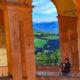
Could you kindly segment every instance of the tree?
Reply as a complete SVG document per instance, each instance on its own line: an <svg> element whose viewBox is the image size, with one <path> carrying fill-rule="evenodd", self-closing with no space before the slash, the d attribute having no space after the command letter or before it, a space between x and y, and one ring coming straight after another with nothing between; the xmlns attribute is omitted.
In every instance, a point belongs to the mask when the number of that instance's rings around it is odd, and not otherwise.
<svg viewBox="0 0 80 80"><path fill-rule="evenodd" d="M35 57L36 61L36 64L39 65L47 65L60 66L61 64L60 49L58 49L54 51L50 51L53 53L49 54L48 55L49 51L47 50L43 50L42 52L38 52Z"/></svg>

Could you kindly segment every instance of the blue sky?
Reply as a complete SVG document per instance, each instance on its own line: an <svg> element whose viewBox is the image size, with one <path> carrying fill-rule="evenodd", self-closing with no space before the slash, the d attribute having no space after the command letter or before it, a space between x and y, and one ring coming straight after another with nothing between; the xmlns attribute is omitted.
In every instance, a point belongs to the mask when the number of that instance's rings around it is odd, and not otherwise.
<svg viewBox="0 0 80 80"><path fill-rule="evenodd" d="M33 0L33 4L35 7L33 9L33 22L48 22L57 21L56 15L57 17L57 12L56 8L53 3L49 0Z"/></svg>

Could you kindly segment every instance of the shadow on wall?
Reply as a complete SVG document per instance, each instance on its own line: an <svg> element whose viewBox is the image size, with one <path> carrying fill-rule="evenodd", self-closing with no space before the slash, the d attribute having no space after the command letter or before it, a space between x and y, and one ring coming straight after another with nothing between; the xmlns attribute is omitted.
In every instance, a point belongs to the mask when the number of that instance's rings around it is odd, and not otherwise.
<svg viewBox="0 0 80 80"><path fill-rule="evenodd" d="M5 35L4 24L2 23L0 23L0 66L7 66L7 55L6 46Z"/></svg>

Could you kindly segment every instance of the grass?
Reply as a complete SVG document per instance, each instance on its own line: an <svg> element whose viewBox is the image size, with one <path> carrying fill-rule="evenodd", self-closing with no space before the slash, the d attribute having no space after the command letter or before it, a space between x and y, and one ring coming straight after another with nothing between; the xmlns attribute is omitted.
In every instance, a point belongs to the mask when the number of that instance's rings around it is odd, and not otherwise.
<svg viewBox="0 0 80 80"><path fill-rule="evenodd" d="M59 36L46 36L48 37L44 37L44 39L50 39L55 40L59 39Z"/></svg>
<svg viewBox="0 0 80 80"><path fill-rule="evenodd" d="M37 35L41 35L41 33L37 33L35 32L32 34Z"/></svg>
<svg viewBox="0 0 80 80"><path fill-rule="evenodd" d="M34 31L33 30L33 34L36 35L40 35L41 33L44 34L53 34L57 35L57 33L52 33L46 32Z"/></svg>
<svg viewBox="0 0 80 80"><path fill-rule="evenodd" d="M39 47L40 48L44 46L46 44L47 44L48 41L47 40L37 39L33 41L35 42L34 43L35 47Z"/></svg>

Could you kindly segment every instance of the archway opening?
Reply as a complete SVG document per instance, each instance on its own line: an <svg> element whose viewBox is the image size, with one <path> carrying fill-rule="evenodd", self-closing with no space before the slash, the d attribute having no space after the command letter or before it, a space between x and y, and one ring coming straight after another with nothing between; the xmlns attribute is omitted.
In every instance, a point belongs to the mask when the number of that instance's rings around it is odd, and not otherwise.
<svg viewBox="0 0 80 80"><path fill-rule="evenodd" d="M57 12L56 8L53 3L49 0L46 0L42 1L44 0L36 1L38 0L33 0L33 4L35 7L33 10L33 27L34 41L35 55L36 65L45 65L60 66L61 64L61 60L60 51L60 47L59 34L59 30L58 21L56 17L57 16Z"/></svg>

